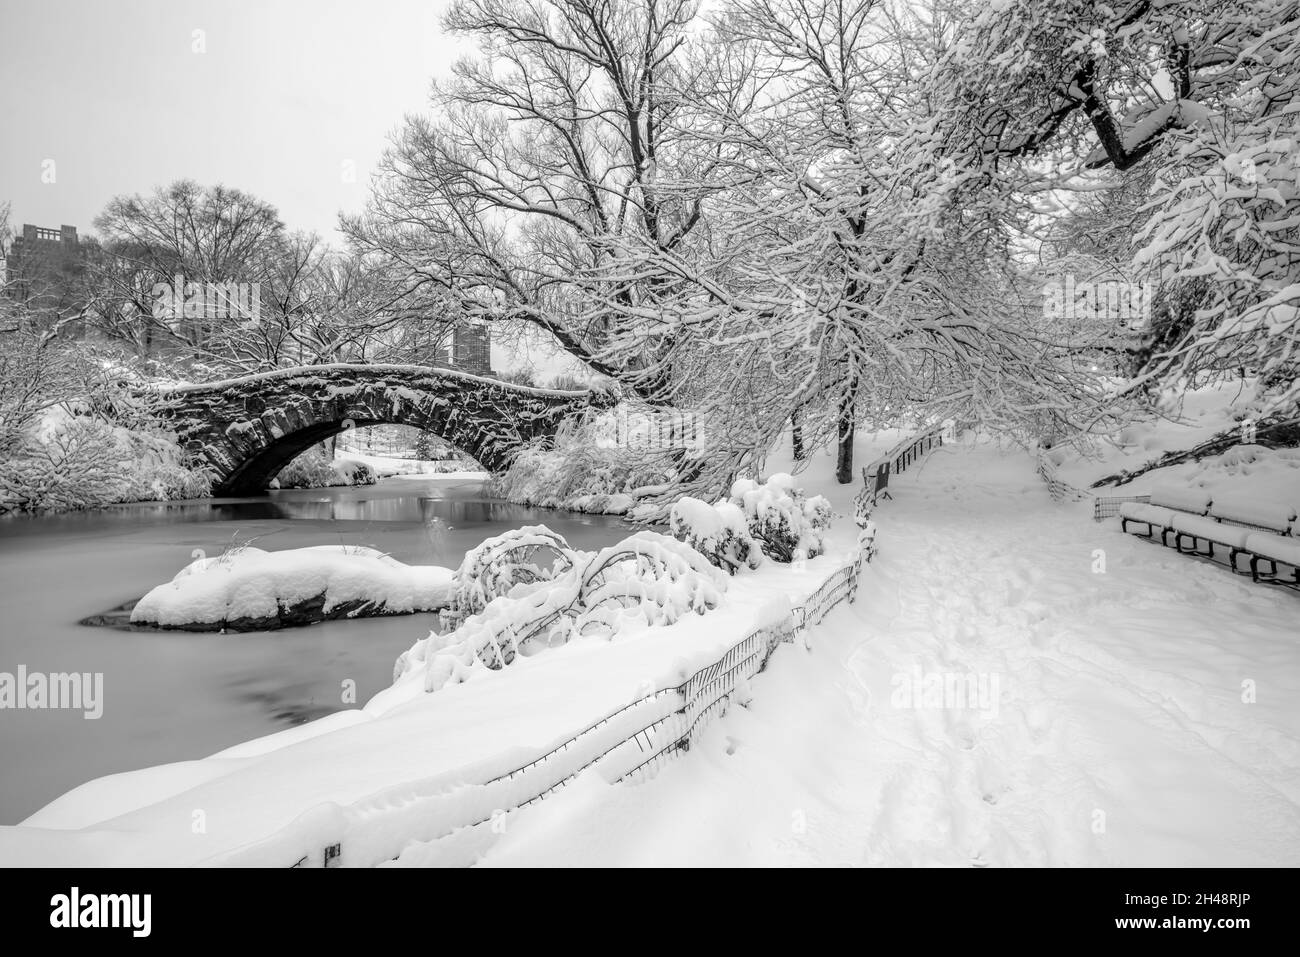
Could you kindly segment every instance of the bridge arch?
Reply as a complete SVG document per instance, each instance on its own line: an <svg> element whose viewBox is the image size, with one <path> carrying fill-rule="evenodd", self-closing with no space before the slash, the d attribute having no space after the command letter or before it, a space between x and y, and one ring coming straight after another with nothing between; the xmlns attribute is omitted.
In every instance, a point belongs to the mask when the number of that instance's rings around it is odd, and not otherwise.
<svg viewBox="0 0 1300 957"><path fill-rule="evenodd" d="M562 419L591 407L609 405L613 399L602 392L575 392L530 388L453 370L403 365L333 364L279 370L209 383L155 389L163 400L162 412L191 456L215 472L214 494L224 496L261 494L273 476L303 451L349 428L391 424L415 426L437 435L473 456L489 471L503 470L516 448L533 439L554 434Z"/></svg>

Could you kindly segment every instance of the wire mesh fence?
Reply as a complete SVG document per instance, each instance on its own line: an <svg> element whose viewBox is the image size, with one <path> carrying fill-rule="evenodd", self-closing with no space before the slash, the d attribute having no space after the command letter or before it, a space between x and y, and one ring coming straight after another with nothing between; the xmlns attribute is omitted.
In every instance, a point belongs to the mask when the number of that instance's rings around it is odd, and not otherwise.
<svg viewBox="0 0 1300 957"><path fill-rule="evenodd" d="M1095 521L1101 521L1105 519L1118 516L1122 505L1127 502L1149 503L1152 495L1146 494L1140 495L1114 496L1099 496L1094 498L1094 508L1093 517Z"/></svg>

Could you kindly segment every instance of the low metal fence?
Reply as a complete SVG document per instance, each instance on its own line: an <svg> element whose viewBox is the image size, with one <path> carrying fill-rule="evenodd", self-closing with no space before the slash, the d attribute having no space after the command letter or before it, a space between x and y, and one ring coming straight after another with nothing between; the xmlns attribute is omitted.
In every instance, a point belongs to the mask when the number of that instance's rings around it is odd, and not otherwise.
<svg viewBox="0 0 1300 957"><path fill-rule="evenodd" d="M671 758L688 751L709 722L725 713L740 684L764 670L774 650L823 620L838 604L854 601L863 567L869 562L870 549L859 548L801 604L753 629L710 664L696 670L679 685L655 691L612 712L527 763L492 776L480 784L466 783L450 793L430 782L425 796L395 802L382 795L341 810L335 832L317 846L324 850L306 856L284 848L290 866L362 866L382 863L416 844L437 859L437 842L470 829L492 825L499 813L532 804L561 789L586 770L598 765L609 781L636 781L651 776ZM457 795L466 789L484 789L495 811L490 815L482 814L483 800L472 806L478 813L457 812ZM213 863L235 864L262 863L266 856L258 847L273 847L278 838L273 837ZM350 845L364 843L365 851L349 857ZM359 838L366 830L377 833L379 838ZM408 786L412 792L423 793L421 783ZM390 818L397 814L406 815L399 822ZM426 804L423 816L417 805Z"/></svg>
<svg viewBox="0 0 1300 957"><path fill-rule="evenodd" d="M944 430L940 428L930 428L916 435L904 439L883 456L862 467L864 487L854 498L855 516L860 522L865 519L870 508L876 505L881 495L892 499L888 489L891 474L900 474L934 448L943 445Z"/></svg>
<svg viewBox="0 0 1300 957"><path fill-rule="evenodd" d="M1057 501L1078 501L1087 497L1087 493L1073 486L1058 477L1055 467L1041 450L1037 455L1036 472L1047 486L1050 495Z"/></svg>

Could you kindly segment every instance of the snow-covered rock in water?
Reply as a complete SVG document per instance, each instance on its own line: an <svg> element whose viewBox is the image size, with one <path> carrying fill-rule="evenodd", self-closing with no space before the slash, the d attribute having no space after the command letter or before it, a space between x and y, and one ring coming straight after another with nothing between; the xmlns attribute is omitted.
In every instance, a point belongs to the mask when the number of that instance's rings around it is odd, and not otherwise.
<svg viewBox="0 0 1300 957"><path fill-rule="evenodd" d="M436 566L408 566L370 547L325 545L271 552L247 546L213 558L201 557L184 568L168 583L155 587L136 604L131 614L132 623L184 630L262 630L343 617L363 617L437 610L450 602L453 592L452 570Z"/></svg>
<svg viewBox="0 0 1300 957"><path fill-rule="evenodd" d="M762 562L762 552L750 533L745 514L737 505L727 502L710 505L699 499L687 496L680 499L671 507L669 523L673 537L689 545L702 554L715 566L733 574L742 567L756 569Z"/></svg>

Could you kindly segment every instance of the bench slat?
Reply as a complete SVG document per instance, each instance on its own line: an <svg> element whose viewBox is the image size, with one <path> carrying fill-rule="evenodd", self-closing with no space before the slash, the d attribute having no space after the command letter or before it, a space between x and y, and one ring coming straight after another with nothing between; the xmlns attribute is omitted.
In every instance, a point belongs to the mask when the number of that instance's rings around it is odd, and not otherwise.
<svg viewBox="0 0 1300 957"><path fill-rule="evenodd" d="M1212 496L1207 490L1199 488L1191 488L1184 486L1163 486L1152 490L1150 504L1154 506L1162 506L1180 511L1203 516L1210 506Z"/></svg>
<svg viewBox="0 0 1300 957"><path fill-rule="evenodd" d="M1300 569L1300 540L1293 537L1257 532L1247 537L1246 548L1251 552Z"/></svg>
<svg viewBox="0 0 1300 957"><path fill-rule="evenodd" d="M1296 516L1294 507L1288 502L1250 497L1237 493L1216 495L1209 512L1211 516L1258 527L1280 533L1286 533Z"/></svg>

